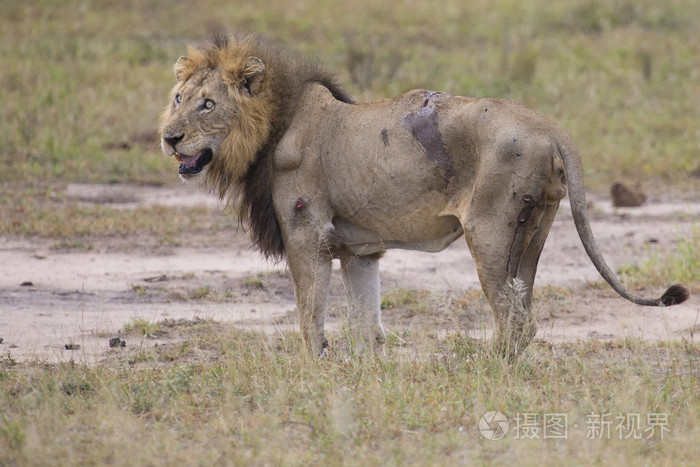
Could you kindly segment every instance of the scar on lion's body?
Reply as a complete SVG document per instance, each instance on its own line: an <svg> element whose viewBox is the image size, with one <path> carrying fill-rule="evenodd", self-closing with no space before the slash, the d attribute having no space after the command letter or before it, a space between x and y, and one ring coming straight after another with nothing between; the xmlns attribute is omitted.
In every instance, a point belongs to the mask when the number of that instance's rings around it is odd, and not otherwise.
<svg viewBox="0 0 700 467"><path fill-rule="evenodd" d="M389 146L388 131L386 128L382 130L380 134L383 142L384 146L387 147Z"/></svg>
<svg viewBox="0 0 700 467"><path fill-rule="evenodd" d="M508 258L506 265L506 272L510 271L511 266L511 260L518 233L520 229L529 219L531 214L537 203L533 196L527 194L522 197L523 202L525 203L525 207L522 209L518 215L518 222L514 232L513 237L509 251Z"/></svg>
<svg viewBox="0 0 700 467"><path fill-rule="evenodd" d="M420 109L416 112L405 115L401 121L403 127L410 132L413 136L421 145L425 151L428 158L432 162L443 172L443 178L445 183L449 183L450 179L456 174L452 158L447 150L438 126L438 114L436 109L430 102L432 97L441 95L442 94L430 91L427 95Z"/></svg>

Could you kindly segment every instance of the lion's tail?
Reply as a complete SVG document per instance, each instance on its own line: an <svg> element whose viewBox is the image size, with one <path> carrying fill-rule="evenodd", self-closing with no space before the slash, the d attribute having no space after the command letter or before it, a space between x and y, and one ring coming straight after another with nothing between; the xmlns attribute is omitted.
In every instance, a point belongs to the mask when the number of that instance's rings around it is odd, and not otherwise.
<svg viewBox="0 0 700 467"><path fill-rule="evenodd" d="M624 298L638 305L651 306L669 306L682 303L688 298L689 292L684 286L677 284L669 287L661 297L656 299L650 299L634 295L624 286L617 275L608 266L599 250L592 232L587 210L583 178L583 169L578 149L568 135L562 131L565 135L557 140L557 147L562 158L566 172L570 203L575 225L586 252L599 273L612 288Z"/></svg>

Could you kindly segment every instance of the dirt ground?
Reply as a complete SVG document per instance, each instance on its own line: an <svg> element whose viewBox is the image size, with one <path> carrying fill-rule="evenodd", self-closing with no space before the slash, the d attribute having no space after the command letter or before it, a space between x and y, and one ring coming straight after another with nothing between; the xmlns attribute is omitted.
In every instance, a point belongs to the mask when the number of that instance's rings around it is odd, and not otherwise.
<svg viewBox="0 0 700 467"><path fill-rule="evenodd" d="M246 328L268 331L297 328L294 297L285 265L267 262L252 249L244 231L218 233L199 247L183 241L181 246L153 247L134 239L110 238L91 239L91 250L57 249L51 239L0 239L0 347L0 355L10 351L13 359L67 360L72 358L95 362L108 347L109 338L119 336L124 325L138 317L150 321L208 318ZM638 307L620 298L606 286L591 286L600 278L582 248L574 227L567 199L562 204L539 263L536 287L558 293L540 293L544 298L536 302L539 325L538 338L554 342L591 338L691 339L700 329L700 297L692 296L686 304L667 309ZM490 317L484 300L477 300L479 287L476 270L464 240L460 239L442 253L391 250L380 263L383 291L414 289L430 305L407 310L384 309L383 320L389 332L404 336L413 327L430 328L439 333L460 328L479 338L490 336ZM673 252L677 238L691 234L692 224L700 221L700 203L651 200L639 208L614 208L605 199L592 199L592 225L601 250L613 269L636 263L652 254ZM65 196L87 203L107 203L129 210L141 204L202 205L218 210L216 201L185 186L163 188L116 185L75 185L67 186ZM334 275L328 328L336 328L345 311L342 285L337 270ZM126 345L154 345L169 338L165 336ZM644 294L658 296L670 284L664 283Z"/></svg>

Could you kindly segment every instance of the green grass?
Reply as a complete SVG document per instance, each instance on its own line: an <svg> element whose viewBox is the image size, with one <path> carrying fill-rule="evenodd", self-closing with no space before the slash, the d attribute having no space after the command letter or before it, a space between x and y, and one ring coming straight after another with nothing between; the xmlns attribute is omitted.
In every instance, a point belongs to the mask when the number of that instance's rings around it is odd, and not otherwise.
<svg viewBox="0 0 700 467"><path fill-rule="evenodd" d="M185 323L178 329L186 337L180 342L127 352L114 350L104 362L90 367L71 362L38 366L3 360L0 369L0 448L5 464L35 465L58 462L135 465L180 463L210 465L219 462L235 465L377 465L434 465L513 462L558 464L625 463L691 465L699 454L700 418L699 349L697 344L654 344L635 341L604 343L593 341L553 346L536 342L514 366L490 355L487 344L455 334L439 339L420 334L411 336L412 348L390 347L388 358L380 360L334 354L327 360L315 361L304 352L297 334L261 335L239 331L211 323L189 326ZM588 439L587 424L591 414L641 414L640 430L647 428L647 414L665 414L667 432L662 440L658 431L648 439L620 439L614 424L609 439ZM546 414L567 414L568 439L516 439L514 428L518 414L536 414L540 428ZM477 429L480 416L494 409L508 416L512 428L504 440L485 440Z"/></svg>
<svg viewBox="0 0 700 467"><path fill-rule="evenodd" d="M235 221L228 217L221 216L204 207L189 207L185 210L157 205L149 206L140 206L134 209L125 209L104 204L83 203L63 197L61 187L54 184L44 185L37 183L29 184L7 183L7 191L0 191L0 234L30 237L34 236L58 240L59 247L86 249L85 244L75 238L104 237L131 237L147 235L165 244L175 244L180 241L180 236L183 232L200 233L199 237L203 240L221 230L229 230Z"/></svg>
<svg viewBox="0 0 700 467"><path fill-rule="evenodd" d="M210 286L207 285L193 290L189 293L189 297L192 299L199 300L206 299L210 295L212 291Z"/></svg>
<svg viewBox="0 0 700 467"><path fill-rule="evenodd" d="M676 0L668 2L571 0L566 2L459 1L380 3L362 0L344 8L332 3L313 1L247 3L202 1L194 9L186 3L164 0L151 2L65 1L44 0L30 3L13 0L3 3L0 82L0 123L4 129L0 157L5 162L0 181L39 180L163 183L177 179L171 163L158 153L154 132L173 81L171 67L188 42L200 40L215 31L256 31L326 63L360 100L389 97L419 86L456 94L513 98L558 122L571 133L583 152L589 185L599 190L623 176L659 181L659 190L669 181L698 188L688 173L699 168L696 128L700 127L699 40L700 5L692 0Z"/></svg>
<svg viewBox="0 0 700 467"><path fill-rule="evenodd" d="M259 274L255 277L247 277L243 279L243 285L249 288L254 289L262 290L266 288L266 284L264 276L261 274Z"/></svg>
<svg viewBox="0 0 700 467"><path fill-rule="evenodd" d="M134 318L123 326L122 331L126 333L134 332L141 337L152 338L156 337L159 333L160 329L160 325L158 323L142 318Z"/></svg>
<svg viewBox="0 0 700 467"><path fill-rule="evenodd" d="M648 286L653 284L676 283L682 284L688 287L692 293L700 293L700 224L694 224L691 235L687 237L679 236L674 250L670 252L665 251L661 254L655 252L649 255L641 264L624 267L620 271L624 280L636 287Z"/></svg>
<svg viewBox="0 0 700 467"><path fill-rule="evenodd" d="M197 8L170 0L149 2L10 0L3 2L0 80L0 125L4 130L0 151L0 234L64 237L88 235L113 229L115 233L130 235L134 232L119 211L101 208L87 209L65 202L47 204L44 193L59 193L67 182L166 184L177 181L175 163L160 153L155 132L173 82L172 64L185 50L186 44L205 39L214 31L255 31L325 63L358 99L380 99L421 86L459 95L503 97L517 100L564 126L581 148L589 188L603 193L612 181L630 179L642 181L649 190L692 199L698 196L699 149L696 128L700 127L700 81L696 75L700 65L700 4L692 0L675 0L670 2L570 0L566 2L460 1L355 2L347 8L321 1L263 2L199 2ZM133 213L135 222L160 224L176 210L146 210ZM80 217L101 219L89 225L60 221ZM172 243L172 232L163 232L160 238Z"/></svg>
<svg viewBox="0 0 700 467"><path fill-rule="evenodd" d="M424 301L422 299L426 298L430 293L428 290L401 289L395 288L390 290L382 297L380 305L381 309L391 309L400 306L408 306L409 308L420 308L424 305Z"/></svg>

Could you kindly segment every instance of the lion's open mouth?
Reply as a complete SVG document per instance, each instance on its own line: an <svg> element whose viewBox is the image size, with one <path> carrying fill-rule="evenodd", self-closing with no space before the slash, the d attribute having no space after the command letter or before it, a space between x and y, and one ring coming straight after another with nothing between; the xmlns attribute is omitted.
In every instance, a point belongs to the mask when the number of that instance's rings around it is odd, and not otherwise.
<svg viewBox="0 0 700 467"><path fill-rule="evenodd" d="M211 149L207 148L192 156L183 155L177 152L173 154L180 163L179 170L179 174L184 175L192 175L197 174L212 160L213 154Z"/></svg>

